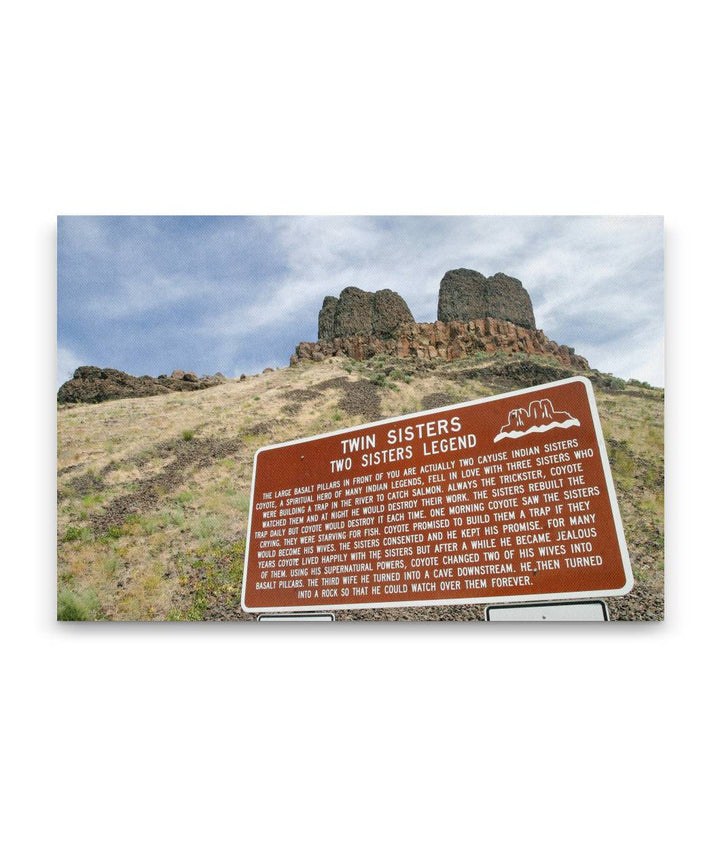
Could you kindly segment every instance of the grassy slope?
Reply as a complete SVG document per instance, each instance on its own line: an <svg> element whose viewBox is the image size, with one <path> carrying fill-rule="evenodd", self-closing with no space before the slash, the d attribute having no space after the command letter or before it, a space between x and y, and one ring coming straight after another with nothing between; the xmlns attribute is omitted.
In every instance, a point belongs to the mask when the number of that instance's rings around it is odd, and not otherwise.
<svg viewBox="0 0 720 856"><path fill-rule="evenodd" d="M554 379L558 364L543 359L498 356L443 363L430 370L417 369L411 362L378 358L363 364L337 359L288 368L198 392L61 407L58 411L58 613L61 618L130 620L240 618L240 590L253 454L259 446L493 394ZM663 391L594 374L598 405L614 475L637 584L621 610L622 617L659 618L662 613L663 561ZM476 606L417 610L417 617L477 618L483 610ZM380 614L354 613L357 618L393 617L391 609Z"/></svg>

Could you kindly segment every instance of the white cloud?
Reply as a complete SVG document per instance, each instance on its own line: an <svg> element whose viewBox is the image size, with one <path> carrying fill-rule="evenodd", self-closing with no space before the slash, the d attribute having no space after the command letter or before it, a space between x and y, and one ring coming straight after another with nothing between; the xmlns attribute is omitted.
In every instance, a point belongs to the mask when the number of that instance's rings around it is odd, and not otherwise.
<svg viewBox="0 0 720 856"><path fill-rule="evenodd" d="M201 352L208 371L245 365L286 364L290 340L314 339L322 298L352 285L372 291L388 287L402 294L418 322L435 320L440 279L449 268L468 267L489 275L501 271L521 279L531 295L538 325L554 340L574 347L601 369L662 384L663 302L661 220L642 217L297 217L220 218L209 223L198 221L111 218L69 223L64 265L75 267L58 299L75 298L72 315L75 324L91 330L104 322L103 337L63 339L95 352L98 339L105 353L122 334L147 349L146 366L159 358L153 355L163 344L165 359L197 359ZM76 263L84 244L90 247L86 266Z"/></svg>
<svg viewBox="0 0 720 856"><path fill-rule="evenodd" d="M663 384L662 349L662 229L658 218L600 217L379 218L283 218L279 222L275 238L288 270L284 278L250 303L219 320L222 331L234 335L264 330L281 322L296 323L299 315L312 319L313 329L297 337L314 336L314 322L324 294L337 294L348 284L371 290L390 287L404 296L417 320L435 320L440 279L447 269L466 266L490 275L500 270L522 279L533 300L538 326L554 339L579 349L585 345L588 357L617 375L642 374L653 383ZM638 333L625 333L639 317L645 322Z"/></svg>

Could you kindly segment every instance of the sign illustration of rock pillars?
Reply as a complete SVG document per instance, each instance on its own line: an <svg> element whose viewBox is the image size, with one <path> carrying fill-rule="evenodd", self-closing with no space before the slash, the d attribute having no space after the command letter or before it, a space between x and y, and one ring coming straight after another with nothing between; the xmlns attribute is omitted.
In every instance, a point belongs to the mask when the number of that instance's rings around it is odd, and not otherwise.
<svg viewBox="0 0 720 856"><path fill-rule="evenodd" d="M520 407L513 409L509 412L507 422L494 438L494 442L507 438L516 439L534 433L544 433L555 428L569 428L575 426L580 427L580 422L566 411L556 411L551 401L546 398L538 401L531 401L527 409Z"/></svg>

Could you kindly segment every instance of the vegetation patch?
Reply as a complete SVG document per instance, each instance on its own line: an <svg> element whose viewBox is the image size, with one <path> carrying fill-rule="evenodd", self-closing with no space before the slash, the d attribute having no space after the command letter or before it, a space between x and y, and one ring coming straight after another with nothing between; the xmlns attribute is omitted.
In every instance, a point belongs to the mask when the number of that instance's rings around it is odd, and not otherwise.
<svg viewBox="0 0 720 856"><path fill-rule="evenodd" d="M236 542L198 548L187 557L180 575L182 602L173 606L168 616L169 620L183 620L187 621L250 618L240 610L245 549L245 539Z"/></svg>
<svg viewBox="0 0 720 856"><path fill-rule="evenodd" d="M140 480L134 485L135 489L111 500L106 507L105 512L93 516L91 522L95 532L111 534L112 528L121 529L128 515L146 513L157 506L167 493L186 483L189 472L204 469L233 454L242 446L241 439L196 439L182 440L174 444L163 444L160 448L163 452L170 451L175 454L173 459L158 473Z"/></svg>
<svg viewBox="0 0 720 856"><path fill-rule="evenodd" d="M57 618L61 621L89 621L98 620L104 617L99 599L96 593L91 589L79 593L64 585L58 590L57 607Z"/></svg>

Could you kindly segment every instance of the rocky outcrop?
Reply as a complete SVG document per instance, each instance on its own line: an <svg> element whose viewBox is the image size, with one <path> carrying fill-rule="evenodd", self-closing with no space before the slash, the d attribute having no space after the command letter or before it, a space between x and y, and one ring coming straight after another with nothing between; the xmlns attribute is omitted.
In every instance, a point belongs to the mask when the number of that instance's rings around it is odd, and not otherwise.
<svg viewBox="0 0 720 856"><path fill-rule="evenodd" d="M403 298L391 289L385 289L375 292L370 292L354 287L347 287L341 293L339 299L331 296L325 298L318 318L318 338L322 341L331 341L337 338L359 335L384 339L393 337L402 324L414 322L413 317Z"/></svg>
<svg viewBox="0 0 720 856"><path fill-rule="evenodd" d="M488 278L476 271L462 268L446 272L440 284L437 322L416 324L405 302L397 293L387 289L372 293L354 287L343 289L339 298L325 297L318 319L318 342L300 342L291 358L291 365L302 359L320 361L329 356L345 356L360 360L383 354L427 360L463 358L478 352L492 353L498 351L551 357L563 366L581 371L589 370L587 359L575 354L573 348L551 341L536 325L530 296L519 280L499 272Z"/></svg>
<svg viewBox="0 0 720 856"><path fill-rule="evenodd" d="M329 356L344 356L363 361L378 354L415 358L424 361L439 359L451 360L466 357L479 352L493 353L499 351L551 357L564 366L582 371L590 369L587 360L575 353L573 348L553 342L540 330L522 327L507 321L493 318L482 318L464 322L405 323L398 327L393 337L385 338L375 335L356 335L335 337L334 339L300 343L291 359L291 365L302 359L320 361Z"/></svg>
<svg viewBox="0 0 720 856"><path fill-rule="evenodd" d="M83 366L75 370L73 378L62 385L57 394L57 403L95 403L115 399L144 397L169 393L175 391L192 391L209 388L225 382L225 377L220 373L210 376L198 377L195 373L178 370L173 371L171 376L161 375L156 378L146 375L137 377L118 370L107 368L102 369L94 366Z"/></svg>
<svg viewBox="0 0 720 856"><path fill-rule="evenodd" d="M446 272L441 281L438 304L438 320L445 322L460 321L468 322L480 318L489 317L506 321L533 330L536 326L530 296L519 280L499 272L489 278L476 271L462 268Z"/></svg>
<svg viewBox="0 0 720 856"><path fill-rule="evenodd" d="M319 314L318 321L318 339L323 340L332 340L335 336L335 313L339 302L338 298L331 296L326 296Z"/></svg>

